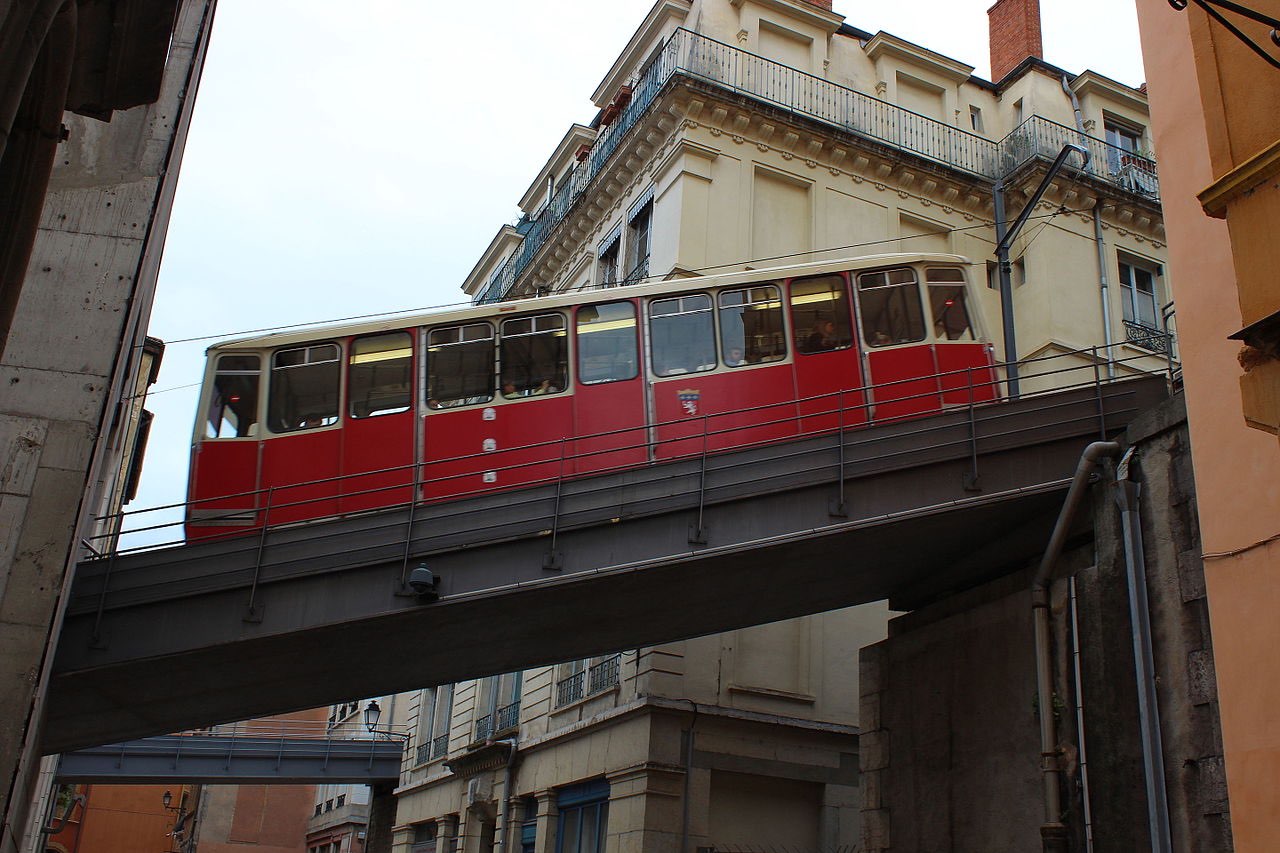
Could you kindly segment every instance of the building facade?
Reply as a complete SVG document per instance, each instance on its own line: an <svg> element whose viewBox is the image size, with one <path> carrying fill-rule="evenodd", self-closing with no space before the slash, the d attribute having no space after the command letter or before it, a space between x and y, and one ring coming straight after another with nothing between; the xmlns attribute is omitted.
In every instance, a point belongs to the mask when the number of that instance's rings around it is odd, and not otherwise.
<svg viewBox="0 0 1280 853"><path fill-rule="evenodd" d="M1011 216L1021 208L1064 143L1088 149L1089 166L1065 170L1054 180L1011 252L1018 357L1058 356L1098 372L1161 368L1169 357L1167 256L1144 92L1092 72L1070 74L1042 60L1035 0L1006 0L992 9L994 83L976 78L972 67L889 34L858 31L826 3L801 0L658 0L593 93L597 116L570 127L520 200L521 218L498 231L463 285L477 302L892 251L942 251L971 258L982 326L1001 352L1001 306L991 259L996 238L994 191L1001 184ZM511 850L564 853L677 850L853 850L864 843L863 814L876 795L859 786L859 731L876 722L859 719L858 649L884 639L889 612L883 603L429 689L407 697L412 737L397 797L394 849L402 852ZM1055 382L1024 371L1024 390Z"/></svg>
<svg viewBox="0 0 1280 853"><path fill-rule="evenodd" d="M1280 96L1280 75L1269 25L1228 10L1216 10L1245 37L1241 39L1195 4L1179 12L1162 0L1138 0L1139 20L1152 100L1153 127L1163 160L1178 167L1161 173L1170 242L1170 266L1176 280L1190 432L1202 537L1206 587L1216 666L1209 679L1221 708L1225 776L1220 797L1230 798L1232 830L1237 851L1275 850L1280 840L1280 744L1275 735L1274 708L1280 697L1273 649L1280 636L1276 621L1280 535L1280 460L1275 437L1280 416L1280 365L1277 342L1280 290L1273 275L1278 253L1273 234L1279 206L1280 123L1272 106ZM1280 18L1280 3L1245 4L1273 18Z"/></svg>

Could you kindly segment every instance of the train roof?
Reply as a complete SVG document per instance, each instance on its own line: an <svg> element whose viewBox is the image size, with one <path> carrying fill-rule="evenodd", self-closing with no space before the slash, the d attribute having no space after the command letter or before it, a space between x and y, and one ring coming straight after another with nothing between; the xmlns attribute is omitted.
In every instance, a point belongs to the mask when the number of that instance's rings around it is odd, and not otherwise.
<svg viewBox="0 0 1280 853"><path fill-rule="evenodd" d="M227 340L208 346L207 353L229 350L273 348L278 346L456 322L578 306L584 303L660 295L703 287L720 287L738 284L853 269L871 268L894 264L939 262L969 264L971 260L961 255L939 253L884 253L831 260L665 280L660 282L602 288L581 289L511 301L479 305L471 304L410 313L394 314L357 322L319 324L295 330Z"/></svg>

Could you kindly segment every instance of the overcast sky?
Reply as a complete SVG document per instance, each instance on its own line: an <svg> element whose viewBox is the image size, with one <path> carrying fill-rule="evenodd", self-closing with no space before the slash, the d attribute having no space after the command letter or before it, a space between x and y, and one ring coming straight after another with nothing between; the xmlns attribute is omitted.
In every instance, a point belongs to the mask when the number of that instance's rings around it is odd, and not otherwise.
<svg viewBox="0 0 1280 853"><path fill-rule="evenodd" d="M470 5L420 0L269 0L220 0L168 235L150 333L170 342L157 386L147 405L157 414L136 507L182 501L198 389L181 387L201 380L205 341L179 343L180 339L237 333L257 328L459 302L461 283L501 224L515 220L518 200L570 123L592 120L591 93L652 5L651 0L495 0ZM1144 81L1132 0L1042 0L1045 59L1074 73L1090 69L1135 86ZM989 76L986 9L992 0L836 0L835 7L855 28L884 30L976 67L978 76Z"/></svg>

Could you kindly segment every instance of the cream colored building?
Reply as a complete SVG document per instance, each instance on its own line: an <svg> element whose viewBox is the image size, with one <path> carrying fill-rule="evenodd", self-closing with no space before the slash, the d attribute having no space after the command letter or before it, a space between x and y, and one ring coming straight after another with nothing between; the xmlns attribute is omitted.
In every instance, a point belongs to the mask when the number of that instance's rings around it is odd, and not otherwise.
<svg viewBox="0 0 1280 853"><path fill-rule="evenodd" d="M992 44L1016 60L996 84L975 78L972 67L886 33L862 33L825 5L801 0L658 0L592 95L600 112L590 124L571 126L521 200L522 219L500 229L463 286L478 301L899 250L951 252L969 257L976 282L990 282L994 237L993 185L1003 179L1011 216L1016 214L1064 143L1084 144L1093 155L1089 170L1061 172L1012 249L1018 356L1066 355L1082 372L1159 368L1166 363L1164 243L1144 93L1092 72L1071 75L1041 60L1038 42ZM423 691L408 701L415 732L398 792L396 851L537 851L849 850L862 843L860 811L874 808L874 792L858 790L858 760L858 716L857 649L884 637L888 610L875 605ZM999 293L990 286L977 288L982 324L1001 352ZM1024 13L1035 0L1004 0L993 9L993 35L1000 15ZM1025 391L1063 380L1037 377L1033 365L1023 369Z"/></svg>

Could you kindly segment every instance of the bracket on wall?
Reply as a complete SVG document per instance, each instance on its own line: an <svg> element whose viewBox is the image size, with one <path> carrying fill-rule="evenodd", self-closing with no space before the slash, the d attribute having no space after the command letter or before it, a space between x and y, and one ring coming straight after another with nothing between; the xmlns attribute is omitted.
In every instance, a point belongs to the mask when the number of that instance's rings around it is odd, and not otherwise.
<svg viewBox="0 0 1280 853"><path fill-rule="evenodd" d="M1186 9L1190 2L1193 2L1238 39L1243 42L1254 52L1275 68L1280 69L1280 60L1273 56L1220 13L1214 6L1232 12L1242 17L1271 27L1269 38L1275 46L1280 47L1280 19L1276 19L1229 0L1169 0L1170 5L1176 10L1181 11Z"/></svg>

